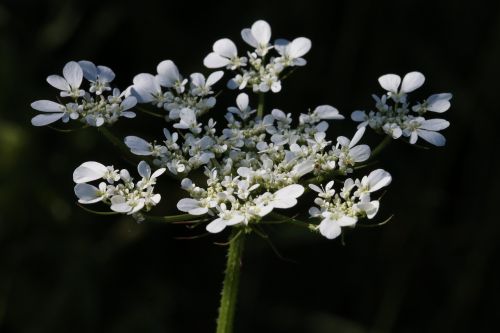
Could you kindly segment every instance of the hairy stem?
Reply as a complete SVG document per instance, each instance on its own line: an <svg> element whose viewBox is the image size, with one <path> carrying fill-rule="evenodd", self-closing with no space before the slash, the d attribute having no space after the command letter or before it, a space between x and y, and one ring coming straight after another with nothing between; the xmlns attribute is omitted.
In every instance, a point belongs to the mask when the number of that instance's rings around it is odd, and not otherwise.
<svg viewBox="0 0 500 333"><path fill-rule="evenodd" d="M241 258L244 246L244 240L245 234L234 227L230 237L225 274L220 302L219 313L217 321L217 326L216 333L233 333L233 326L239 282L240 269L241 263Z"/></svg>

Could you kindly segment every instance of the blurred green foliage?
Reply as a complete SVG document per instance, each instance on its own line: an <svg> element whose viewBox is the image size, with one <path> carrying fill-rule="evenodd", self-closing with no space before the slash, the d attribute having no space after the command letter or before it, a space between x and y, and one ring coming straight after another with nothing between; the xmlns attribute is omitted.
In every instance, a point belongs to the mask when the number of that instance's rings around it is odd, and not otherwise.
<svg viewBox="0 0 500 333"><path fill-rule="evenodd" d="M128 218L91 216L77 207L72 190L71 171L83 161L95 160L122 165L126 162L92 129L67 134L29 126L34 113L28 105L35 99L54 99L56 92L44 82L47 75L59 73L66 61L86 59L112 67L118 75L116 82L125 89L136 73L152 71L160 60L173 59L184 74L202 70L202 59L216 39L227 36L237 41L240 29L263 17L272 24L274 37L308 36L314 43L306 66L285 82L283 92L271 98L268 105L296 113L319 104L333 104L346 116L354 109L372 107L370 94L380 92L375 78L388 72L422 71L428 79L419 96L450 90L455 96L447 116L452 125L445 133L449 143L444 149L419 150L402 143L393 143L381 157L381 164L393 174L394 181L384 199L381 217L396 213L392 222L380 228L356 230L346 235L346 246L291 228L278 227L268 230L274 244L289 261L280 259L263 239L252 236L245 254L236 332L346 332L497 332L499 277L496 266L499 261L498 187L497 104L500 50L500 16L499 3L439 1L347 1L271 2L260 0L244 3L221 1L201 4L144 0L140 2L55 0L5 0L0 3L0 333L59 332L208 332L213 331L226 248L212 244L226 236L177 241L174 237L203 233L178 226L138 224ZM117 135L138 134L159 135L162 124L141 118L136 121L120 121ZM165 204L158 210L168 212L182 194L163 182ZM355 126L347 121L333 125L332 135L349 135ZM231 104L234 96L222 96L220 106ZM371 135L369 143L375 144L381 138Z"/></svg>

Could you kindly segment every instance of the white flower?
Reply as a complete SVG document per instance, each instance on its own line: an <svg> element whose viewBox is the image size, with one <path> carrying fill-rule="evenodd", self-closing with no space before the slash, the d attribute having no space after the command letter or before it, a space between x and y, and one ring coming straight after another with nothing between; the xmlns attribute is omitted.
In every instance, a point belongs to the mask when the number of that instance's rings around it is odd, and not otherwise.
<svg viewBox="0 0 500 333"><path fill-rule="evenodd" d="M362 197L360 202L355 204L353 207L355 212L358 213L360 212L365 214L368 219L372 219L377 213L379 209L380 203L378 200L371 201L367 200L368 198L369 197L365 196L363 197Z"/></svg>
<svg viewBox="0 0 500 333"><path fill-rule="evenodd" d="M314 191L317 192L319 197L325 199L329 199L333 197L335 193L335 189L332 188L334 184L334 183L333 179L332 181L328 182L325 188L320 187L314 184L309 184L309 188Z"/></svg>
<svg viewBox="0 0 500 333"><path fill-rule="evenodd" d="M156 77L160 85L169 88L175 89L178 94L184 93L186 82L187 84L187 79L183 79L178 70L177 66L170 60L164 60L158 64L157 69L158 74Z"/></svg>
<svg viewBox="0 0 500 333"><path fill-rule="evenodd" d="M121 195L111 197L111 210L120 213L126 213L127 215L131 215L136 213L142 209L145 205L146 199L139 196L133 196L127 198Z"/></svg>
<svg viewBox="0 0 500 333"><path fill-rule="evenodd" d="M301 57L308 53L311 47L311 42L308 38L300 37L295 39L291 42L287 40L283 39L279 39L275 41L275 48L280 55L281 55L283 59L278 61L282 61L285 66L302 66L306 65L307 61Z"/></svg>
<svg viewBox="0 0 500 333"><path fill-rule="evenodd" d="M310 117L316 122L319 120L340 120L344 119L344 116L340 114L338 110L332 106L328 105L321 105L317 107L316 107Z"/></svg>
<svg viewBox="0 0 500 333"><path fill-rule="evenodd" d="M226 225L227 226L235 225L241 223L245 220L245 217L236 210L231 210L226 208L226 206L223 202L220 206L216 207L219 212L219 217L211 222L206 226L206 230L211 233L218 233L225 229Z"/></svg>
<svg viewBox="0 0 500 333"><path fill-rule="evenodd" d="M428 111L439 113L443 113L449 109L451 105L449 101L452 97L452 94L448 93L442 93L436 94L430 96L425 102L421 104L419 103L412 107L412 111L424 113Z"/></svg>
<svg viewBox="0 0 500 333"><path fill-rule="evenodd" d="M256 111L257 110L252 110L249 105L249 99L248 95L244 93L240 93L237 97L236 101L237 107L228 107L228 111L234 114L236 114L243 120L245 120L249 118L251 114L255 113Z"/></svg>
<svg viewBox="0 0 500 333"><path fill-rule="evenodd" d="M293 207L297 204L297 198L301 196L304 192L304 187L300 185L296 184L292 184L285 187L279 190L274 193L272 199L269 203L271 205L275 208L285 209Z"/></svg>
<svg viewBox="0 0 500 333"><path fill-rule="evenodd" d="M365 131L366 127L360 127L357 131L351 140L343 136L337 138L338 145L342 146L341 150L346 151L346 155L341 157L346 165L347 164L352 165L353 163L357 163L365 161L370 157L371 151L370 147L367 145L356 145L361 139Z"/></svg>
<svg viewBox="0 0 500 333"><path fill-rule="evenodd" d="M191 215L203 215L207 213L208 212L208 208L202 205L202 203L198 200L190 198L182 198L177 204L177 209L183 212L187 212Z"/></svg>
<svg viewBox="0 0 500 333"><path fill-rule="evenodd" d="M337 237L341 234L341 227L352 226L356 224L358 218L346 215L340 210L337 210L333 212L326 211L321 214L324 219L323 219L318 227L321 234L329 239L333 239Z"/></svg>
<svg viewBox="0 0 500 333"><path fill-rule="evenodd" d="M61 90L60 95L62 97L72 97L74 98L81 97L85 94L85 90L80 90L79 88L82 82L83 77L83 73L82 69L78 63L74 61L70 61L64 66L63 71L63 77L56 75L52 75L47 78L47 82L54 87Z"/></svg>
<svg viewBox="0 0 500 333"><path fill-rule="evenodd" d="M384 89L388 91L388 96L392 98L397 102L405 102L406 98L406 94L411 92L417 89L423 85L425 78L423 74L419 72L414 71L406 74L401 84L401 77L395 74L388 74L381 76L378 80L380 84Z"/></svg>
<svg viewBox="0 0 500 333"><path fill-rule="evenodd" d="M246 28L241 31L241 35L244 41L248 44L256 49L256 53L260 56L265 56L270 48L269 42L271 38L271 27L266 21L262 20L258 20L252 25L251 29Z"/></svg>
<svg viewBox="0 0 500 333"><path fill-rule="evenodd" d="M174 128L183 129L188 129L192 132L198 135L201 131L200 125L197 121L195 112L191 109L187 108L185 108L180 111L179 117L180 117L179 123L174 124L173 126Z"/></svg>
<svg viewBox="0 0 500 333"><path fill-rule="evenodd" d="M435 131L438 131L449 127L449 122L443 119L430 119L426 120L420 117L419 117L409 123L409 130L411 131L410 138L410 143L413 144L417 142L417 136L432 144L436 146L444 146L446 142L445 136Z"/></svg>
<svg viewBox="0 0 500 333"><path fill-rule="evenodd" d="M167 100L166 94L163 94L158 78L150 74L146 73L142 73L135 76L133 80L133 85L130 90L131 94L136 97L139 103L153 103L157 105L157 107L162 107Z"/></svg>
<svg viewBox="0 0 500 333"><path fill-rule="evenodd" d="M229 69L234 70L242 66L246 65L247 60L244 56L243 58L238 57L238 52L235 44L230 39L224 38L216 41L213 46L213 52L207 55L204 59L203 64L208 68L218 68L225 67Z"/></svg>
<svg viewBox="0 0 500 333"><path fill-rule="evenodd" d="M70 119L66 112L66 108L64 105L47 100L40 100L32 103L31 106L34 109L42 112L46 112L48 114L40 114L32 118L31 123L35 126L44 126L52 123L62 118L66 122Z"/></svg>
<svg viewBox="0 0 500 333"><path fill-rule="evenodd" d="M79 183L75 185L74 189L75 195L79 198L78 202L84 204L89 204L99 202L105 198L107 194L107 186L105 182L101 182L98 188L92 185L84 183Z"/></svg>
<svg viewBox="0 0 500 333"><path fill-rule="evenodd" d="M210 74L206 80L203 74L199 73L194 73L190 75L191 81L191 94L195 96L205 96L213 93L211 87L221 79L224 73L223 71L217 71Z"/></svg>
<svg viewBox="0 0 500 333"><path fill-rule="evenodd" d="M356 191L355 195L359 195L363 202L363 197L365 196L369 198L370 193L374 192L384 187L389 185L391 183L392 179L391 175L386 171L382 169L378 169L371 172L368 176L364 176L361 181L357 181L358 190Z"/></svg>
<svg viewBox="0 0 500 333"><path fill-rule="evenodd" d="M141 161L138 165L138 172L139 174L143 179L137 183L137 187L142 190L147 188L156 184L156 178L163 174L166 170L165 168L161 168L152 173L149 164L144 161Z"/></svg>
<svg viewBox="0 0 500 333"><path fill-rule="evenodd" d="M115 74L109 67L103 66L96 66L93 62L83 60L78 62L83 71L84 78L91 82L91 85L89 91L97 95L101 95L103 91L110 91L109 83L115 78Z"/></svg>

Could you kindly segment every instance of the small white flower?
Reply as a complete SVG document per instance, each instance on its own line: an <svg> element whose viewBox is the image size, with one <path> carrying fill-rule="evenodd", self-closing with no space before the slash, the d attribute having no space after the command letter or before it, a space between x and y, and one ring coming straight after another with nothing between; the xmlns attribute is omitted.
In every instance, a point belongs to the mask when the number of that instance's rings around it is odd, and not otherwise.
<svg viewBox="0 0 500 333"><path fill-rule="evenodd" d="M410 143L413 144L417 142L417 136L432 144L436 146L444 146L446 142L445 137L436 131L442 130L449 127L449 122L443 119L430 119L426 120L420 117L415 120L409 124L409 130L411 130L410 139Z"/></svg>
<svg viewBox="0 0 500 333"><path fill-rule="evenodd" d="M363 200L364 195L369 198L370 193L377 191L382 188L389 185L391 183L392 179L391 175L386 171L382 169L378 169L371 172L368 176L364 176L361 181L357 181L358 190L356 191L355 195L359 195Z"/></svg>
<svg viewBox="0 0 500 333"><path fill-rule="evenodd" d="M188 129L192 132L198 135L201 131L201 125L197 121L195 112L191 109L187 108L183 108L180 112L179 116L180 118L179 122L173 125L174 128L183 129Z"/></svg>
<svg viewBox="0 0 500 333"><path fill-rule="evenodd" d="M245 220L245 217L237 211L233 210L227 209L225 204L223 202L220 206L216 207L219 212L219 217L211 222L206 226L206 230L211 233L218 233L225 229L226 225L227 226L235 225L241 223Z"/></svg>
<svg viewBox="0 0 500 333"><path fill-rule="evenodd" d="M158 64L157 69L158 74L156 77L160 85L169 88L175 89L178 94L184 93L186 82L187 84L187 79L183 79L179 72L177 67L172 60L164 60Z"/></svg>
<svg viewBox="0 0 500 333"><path fill-rule="evenodd" d="M206 80L203 74L199 73L194 73L190 75L191 81L191 94L195 96L204 96L214 93L211 89L213 85L219 81L222 77L224 73L223 71L217 71L210 74Z"/></svg>
<svg viewBox="0 0 500 333"><path fill-rule="evenodd" d="M237 97L236 101L237 107L228 107L228 111L234 114L236 114L243 120L245 120L249 118L251 114L255 113L256 111L257 110L252 110L250 106L249 105L249 99L248 95L244 93L240 93Z"/></svg>
<svg viewBox="0 0 500 333"><path fill-rule="evenodd" d="M260 56L265 56L270 48L269 42L271 38L271 27L265 20L259 20L254 23L250 29L246 28L241 31L241 35L244 41L248 44L256 49L256 53Z"/></svg>
<svg viewBox="0 0 500 333"><path fill-rule="evenodd" d="M63 71L63 77L56 75L52 75L47 78L47 82L54 87L61 90L60 95L62 97L72 97L74 98L81 97L85 94L85 90L80 90L79 88L82 82L83 77L83 73L82 69L78 63L74 61L70 61L64 66Z"/></svg>
<svg viewBox="0 0 500 333"><path fill-rule="evenodd" d="M130 149L133 154L141 156L149 156L153 154L153 145L143 139L136 136L127 136L124 140L125 145Z"/></svg>
<svg viewBox="0 0 500 333"><path fill-rule="evenodd" d="M213 46L213 52L207 55L203 61L204 65L208 68L220 68L225 67L229 69L234 70L242 66L246 66L247 59L244 57L238 57L238 52L235 44L230 39L224 38L216 41Z"/></svg>
<svg viewBox="0 0 500 333"><path fill-rule="evenodd" d="M395 74L388 74L381 76L378 80L381 86L388 92L388 96L392 98L395 102L405 102L406 98L406 94L411 92L417 89L423 85L425 78L423 74L419 72L414 71L406 74L401 84L401 77Z"/></svg>
<svg viewBox="0 0 500 333"><path fill-rule="evenodd" d="M163 93L158 79L154 76L150 74L146 73L142 73L135 76L133 80L133 85L130 90L131 94L136 97L139 103L153 103L157 105L157 107L162 107L167 100L166 96Z"/></svg>
<svg viewBox="0 0 500 333"><path fill-rule="evenodd" d="M93 62L83 60L78 62L83 71L83 77L92 83L89 90L92 93L96 92L96 95L101 95L105 91L110 91L109 83L115 78L115 74L109 67L103 66L96 66Z"/></svg>
<svg viewBox="0 0 500 333"><path fill-rule="evenodd" d="M443 113L449 109L451 105L449 101L452 97L452 94L448 93L443 93L439 94L435 94L430 96L425 102L421 104L419 103L412 107L412 111L424 113L428 111L439 113Z"/></svg>
<svg viewBox="0 0 500 333"><path fill-rule="evenodd" d="M333 239L337 237L341 234L341 227L350 226L355 225L357 221L356 217L349 216L338 210L333 212L326 211L321 214L324 219L323 219L318 227L321 234L329 239Z"/></svg>
<svg viewBox="0 0 500 333"><path fill-rule="evenodd" d="M333 197L335 193L335 189L332 188L334 184L334 183L333 179L332 181L328 182L325 188L320 187L314 184L309 184L309 188L314 191L317 192L319 197L325 199L329 199Z"/></svg>
<svg viewBox="0 0 500 333"><path fill-rule="evenodd" d="M208 208L202 205L202 203L198 200L190 198L182 198L177 204L177 209L183 212L187 212L191 215L203 215L207 213L208 212Z"/></svg>
<svg viewBox="0 0 500 333"><path fill-rule="evenodd" d="M90 204L102 201L106 197L107 193L107 186L105 182L101 182L98 188L92 185L85 183L79 183L75 185L74 189L75 195L79 198L78 202L84 204Z"/></svg>
<svg viewBox="0 0 500 333"><path fill-rule="evenodd" d="M283 57L282 61L285 66L302 66L306 65L307 61L301 57L308 53L311 47L311 42L308 38L300 37L295 39L291 42L287 40L283 39L279 39L275 41L275 48L279 54Z"/></svg>

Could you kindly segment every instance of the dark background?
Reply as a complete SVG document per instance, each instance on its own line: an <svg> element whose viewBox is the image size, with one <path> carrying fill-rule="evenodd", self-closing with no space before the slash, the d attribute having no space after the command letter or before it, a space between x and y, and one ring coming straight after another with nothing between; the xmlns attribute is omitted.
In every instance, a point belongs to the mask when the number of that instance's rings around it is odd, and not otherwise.
<svg viewBox="0 0 500 333"><path fill-rule="evenodd" d="M242 48L239 31L261 18L271 23L274 37L308 36L313 42L307 65L285 82L283 92L269 100L268 105L296 114L320 104L332 104L347 116L352 110L372 108L371 93L381 93L376 80L382 73L418 70L426 74L427 82L414 96L420 99L437 92L453 92L452 109L444 115L452 124L445 132L447 147L421 151L398 140L388 147L380 157L380 165L393 173L393 179L378 219L396 214L391 223L379 228L359 228L346 234L345 245L290 227L282 226L267 230L275 246L286 260L280 259L265 241L254 235L247 241L235 332L375 332L499 332L499 276L498 272L500 225L497 217L499 185L497 135L500 44L500 9L498 3L486 6L486 1L341 1L318 2L222 1L199 4L176 1L47 1L13 0L0 3L0 332L213 332L226 248L213 243L225 241L227 234L192 240L178 240L174 238L202 233L179 226L134 223L133 219L95 216L76 207L70 174L78 164L91 159L128 168L106 140L92 129L67 134L29 125L35 113L28 104L36 99L53 99L57 92L44 81L47 75L60 73L66 61L85 59L109 66L117 73L116 85L125 89L138 72L154 72L159 61L172 58L184 74L203 70L202 61L216 39L229 36ZM135 121L123 120L114 128L118 136L133 134L160 139L162 124L141 117ZM183 194L163 180L159 181L164 200L158 212L173 213L172 207ZM331 135L352 135L355 125L348 121L335 123ZM218 102L221 114L237 94L225 93ZM365 139L374 146L381 138L370 134Z"/></svg>

